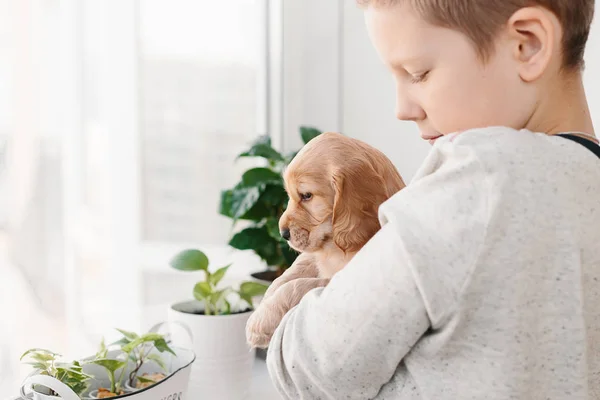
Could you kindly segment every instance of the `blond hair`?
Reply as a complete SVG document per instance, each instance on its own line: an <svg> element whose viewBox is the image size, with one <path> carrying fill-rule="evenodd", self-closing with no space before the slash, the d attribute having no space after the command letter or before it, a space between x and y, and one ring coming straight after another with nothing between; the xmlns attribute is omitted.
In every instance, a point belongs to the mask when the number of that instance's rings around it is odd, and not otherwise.
<svg viewBox="0 0 600 400"><path fill-rule="evenodd" d="M435 25L457 30L466 35L474 44L483 59L487 59L493 51L493 41L498 31L508 20L513 13L522 8L530 6L541 6L551 11L556 15L563 27L563 41L562 45L563 65L566 69L575 69L583 67L584 52L594 14L595 0L357 0L358 4L365 7L369 5L380 6L393 5L401 1L409 1L412 7L429 22Z"/></svg>

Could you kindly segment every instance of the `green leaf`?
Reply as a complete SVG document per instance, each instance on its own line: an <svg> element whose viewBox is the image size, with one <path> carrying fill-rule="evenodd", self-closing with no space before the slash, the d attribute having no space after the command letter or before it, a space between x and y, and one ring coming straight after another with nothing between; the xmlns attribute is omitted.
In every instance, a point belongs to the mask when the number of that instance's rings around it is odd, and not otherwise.
<svg viewBox="0 0 600 400"><path fill-rule="evenodd" d="M195 286L193 292L196 299L201 301L209 297L212 293L212 289L209 283L207 282L198 282Z"/></svg>
<svg viewBox="0 0 600 400"><path fill-rule="evenodd" d="M276 218L268 218L265 225L270 236L274 239L278 241L284 241L284 240L281 236L279 228L279 220Z"/></svg>
<svg viewBox="0 0 600 400"><path fill-rule="evenodd" d="M154 342L155 346L161 353L166 351L176 356L176 353L170 348L165 340L166 339L159 339Z"/></svg>
<svg viewBox="0 0 600 400"><path fill-rule="evenodd" d="M283 264L284 260L279 248L279 242L273 241L260 248L254 250L256 254L264 260L267 265L272 266L277 266Z"/></svg>
<svg viewBox="0 0 600 400"><path fill-rule="evenodd" d="M317 129L313 127L302 126L304 127L300 127L300 131L303 142L306 144L311 140L320 135L322 132Z"/></svg>
<svg viewBox="0 0 600 400"><path fill-rule="evenodd" d="M25 362L25 364L31 365L34 369L41 370L47 370L50 366L50 364L48 363L44 363L37 361L35 362Z"/></svg>
<svg viewBox="0 0 600 400"><path fill-rule="evenodd" d="M242 230L234 235L230 241L229 245L239 250L254 250L273 242L273 238L270 236L266 227L251 227Z"/></svg>
<svg viewBox="0 0 600 400"><path fill-rule="evenodd" d="M283 183L281 175L279 173L275 172L268 168L253 168L246 171L242 176L242 183L244 187L251 187L265 185L270 183L279 184Z"/></svg>
<svg viewBox="0 0 600 400"><path fill-rule="evenodd" d="M252 297L242 293L239 293L240 298L242 299L251 306L253 306L253 301Z"/></svg>
<svg viewBox="0 0 600 400"><path fill-rule="evenodd" d="M257 145L262 144L270 146L272 145L272 143L270 135L266 134L256 137L255 140L251 143L251 147L253 147Z"/></svg>
<svg viewBox="0 0 600 400"><path fill-rule="evenodd" d="M247 281L241 284L240 287L239 292L245 296L253 297L258 296L264 295L264 294L268 288L268 286L257 282Z"/></svg>
<svg viewBox="0 0 600 400"><path fill-rule="evenodd" d="M282 178L278 175L278 180L272 179L257 186L247 187L242 182L233 189L222 191L219 209L220 214L235 220L250 220L258 222L267 217L280 217L281 212L285 209L288 201L288 197L284 187Z"/></svg>
<svg viewBox="0 0 600 400"><path fill-rule="evenodd" d="M284 209L287 204L288 200L288 196L283 185L279 185L269 184L265 188L260 198L260 202L264 204L266 208L270 209L273 212L269 215L279 218L280 217L278 209Z"/></svg>
<svg viewBox="0 0 600 400"><path fill-rule="evenodd" d="M120 346L120 347L128 344L132 341L130 340L125 337L121 338L121 339L110 344L109 346ZM99 357L102 358L106 358L104 357Z"/></svg>
<svg viewBox="0 0 600 400"><path fill-rule="evenodd" d="M81 371L78 371L68 367L58 367L57 370L69 376L69 379L73 380L78 379L89 379L93 377Z"/></svg>
<svg viewBox="0 0 600 400"><path fill-rule="evenodd" d="M155 342L164 338L164 335L156 333L151 332L144 334L140 337L123 346L121 349L124 353L130 353L136 348L144 343ZM132 359L135 360L135 357Z"/></svg>
<svg viewBox="0 0 600 400"><path fill-rule="evenodd" d="M156 383L156 381L152 379L141 376L137 376L138 381L142 383Z"/></svg>
<svg viewBox="0 0 600 400"><path fill-rule="evenodd" d="M214 286L217 286L220 281L221 281L231 264L228 265L223 267L219 269L212 274L209 279L210 283Z"/></svg>
<svg viewBox="0 0 600 400"><path fill-rule="evenodd" d="M258 200L261 194L261 187L238 187L233 190L231 194L231 207L230 211L233 219L238 219L248 212L254 207Z"/></svg>
<svg viewBox="0 0 600 400"><path fill-rule="evenodd" d="M215 305L219 305L218 304L222 299L229 291L230 289L228 288L224 288L226 289L218 290L211 294L210 299L211 303Z"/></svg>
<svg viewBox="0 0 600 400"><path fill-rule="evenodd" d="M257 144L247 151L240 154L237 158L246 157L260 157L268 160L279 161L284 161L283 156L277 151L269 145L263 144Z"/></svg>
<svg viewBox="0 0 600 400"><path fill-rule="evenodd" d="M20 357L20 361L21 360L26 356L34 352L39 352L44 353L50 355L52 355L56 357L60 357L61 355L52 351L40 348L33 348L28 350Z"/></svg>
<svg viewBox="0 0 600 400"><path fill-rule="evenodd" d="M41 352L37 352L35 353L30 353L30 358L31 358L40 362L47 362L57 359L54 355Z"/></svg>
<svg viewBox="0 0 600 400"><path fill-rule="evenodd" d="M148 332L148 333L143 334L141 338L142 338L144 342L148 342L157 340L165 338L164 337L164 335L157 333L152 332Z"/></svg>
<svg viewBox="0 0 600 400"><path fill-rule="evenodd" d="M83 369L79 362L76 361L72 363L62 362L55 362L55 366L57 369L62 368L60 369L71 370L77 372L82 372Z"/></svg>
<svg viewBox="0 0 600 400"><path fill-rule="evenodd" d="M105 341L104 336L101 340L98 351L96 353L96 358L106 358L108 350L105 344Z"/></svg>
<svg viewBox="0 0 600 400"><path fill-rule="evenodd" d="M240 293L239 294L240 298L244 300L250 307L253 307L253 300L252 296L246 295L248 294Z"/></svg>
<svg viewBox="0 0 600 400"><path fill-rule="evenodd" d="M268 160L279 161L283 161L283 158L279 152L272 148L271 143L270 137L267 135L263 135L258 138L252 145L250 149L238 155L238 158L243 157L260 157L264 158Z"/></svg>
<svg viewBox="0 0 600 400"><path fill-rule="evenodd" d="M139 337L137 333L120 329L116 328L116 330L120 332L122 334L128 339L130 340L134 340L138 338Z"/></svg>
<svg viewBox="0 0 600 400"><path fill-rule="evenodd" d="M97 360L92 360L91 363L94 364L98 365L103 367L112 373L113 373L119 369L122 368L127 365L127 362L113 359L99 359Z"/></svg>
<svg viewBox="0 0 600 400"><path fill-rule="evenodd" d="M283 258L279 250L279 241L271 237L266 226L259 227L253 227L247 228L235 234L228 244L239 250L252 250L269 265L278 265L283 262Z"/></svg>
<svg viewBox="0 0 600 400"><path fill-rule="evenodd" d="M164 362L164 361L160 355L155 353L151 353L153 354L148 355L147 359L155 362L163 371L168 372L167 369L166 365Z"/></svg>
<svg viewBox="0 0 600 400"><path fill-rule="evenodd" d="M231 303L230 305L229 301L225 300L225 312L224 310L223 314L227 315L231 314Z"/></svg>
<svg viewBox="0 0 600 400"><path fill-rule="evenodd" d="M84 393L89 390L90 384L90 383L86 381L82 382L70 383L66 383L76 394L78 396L81 398L83 394Z"/></svg>
<svg viewBox="0 0 600 400"><path fill-rule="evenodd" d="M170 263L171 267L181 271L197 271L202 270L207 271L209 263L208 257L202 251L194 249L188 249L190 250L185 250L179 253L172 259Z"/></svg>
<svg viewBox="0 0 600 400"><path fill-rule="evenodd" d="M120 349L125 353L129 353L135 349L138 346L143 343L144 343L144 340L142 338L138 338L125 345Z"/></svg>
<svg viewBox="0 0 600 400"><path fill-rule="evenodd" d="M221 200L219 208L219 214L235 220L243 220L260 221L271 214L270 210L262 203L261 199L264 193L264 190L261 194L257 202L245 213L241 216L237 218L234 217L234 212L232 208L233 204L233 190L226 190L221 192Z"/></svg>
<svg viewBox="0 0 600 400"><path fill-rule="evenodd" d="M227 190L221 190L221 196L219 206L219 214L233 219L232 203L233 197L233 190L229 189Z"/></svg>

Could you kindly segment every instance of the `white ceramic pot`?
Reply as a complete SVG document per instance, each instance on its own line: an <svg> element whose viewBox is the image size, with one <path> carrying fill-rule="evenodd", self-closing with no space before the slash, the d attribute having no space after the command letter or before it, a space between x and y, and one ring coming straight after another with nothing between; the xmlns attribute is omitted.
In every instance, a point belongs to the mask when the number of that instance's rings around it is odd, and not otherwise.
<svg viewBox="0 0 600 400"><path fill-rule="evenodd" d="M140 390L140 388L134 387L129 384L129 380L126 380L123 386L124 391L129 393L134 392ZM141 371L139 375L137 376L142 376L144 372L156 373L160 372L164 374L164 372L162 371L151 370L149 371ZM155 385L161 382L160 380L152 385L148 385L147 387L150 386Z"/></svg>
<svg viewBox="0 0 600 400"><path fill-rule="evenodd" d="M44 393L40 391L34 390L32 391L33 399L36 400L63 400L59 397L55 396Z"/></svg>
<svg viewBox="0 0 600 400"><path fill-rule="evenodd" d="M25 392L25 388L29 386L35 388L31 391L33 400L79 400L79 398L68 386L54 378L49 376L39 375L33 375L26 379L21 387L21 398L25 399L29 397ZM52 388L60 397L48 395L49 391L45 388ZM38 385L42 385L44 387L39 387ZM45 390L43 392L37 389Z"/></svg>
<svg viewBox="0 0 600 400"><path fill-rule="evenodd" d="M191 368L195 356L189 348L180 348L171 346L177 355L165 352L161 354L169 372L168 376L154 385L138 390L134 393L127 393L114 399L126 397L132 400L154 400L159 399L184 400L190 400L198 398L188 394L188 385ZM25 399L30 397L36 400L81 400L78 396L65 384L53 377L34 374L25 379L21 386L21 397ZM85 364L83 368L84 372L94 377L89 394L84 394L83 399L91 399L99 387L107 387L110 383L105 370L100 366L93 364ZM142 372L149 372L156 368L149 364L144 364L140 370ZM44 392L45 388L50 388L61 397L51 396ZM108 352L108 358L116 358L118 351ZM26 394L27 390L31 390L32 395ZM155 354L159 352L154 349Z"/></svg>
<svg viewBox="0 0 600 400"><path fill-rule="evenodd" d="M84 399L98 399L98 394L99 390L97 389L90 391L90 392L86 397L85 395ZM125 394L130 393L136 391L136 389L129 389L126 387L122 389Z"/></svg>
<svg viewBox="0 0 600 400"><path fill-rule="evenodd" d="M198 301L187 301L171 305L168 311L169 322L180 322L189 328L193 337L192 349L196 355L196 359L192 366L189 387L190 398L196 398L206 400L240 400L246 398L251 387L252 372L255 355L255 350L250 348L246 341L245 329L246 323L252 312L250 311L238 314L210 316L191 313L202 307ZM183 347L189 343L188 332L173 330L171 336L174 345Z"/></svg>

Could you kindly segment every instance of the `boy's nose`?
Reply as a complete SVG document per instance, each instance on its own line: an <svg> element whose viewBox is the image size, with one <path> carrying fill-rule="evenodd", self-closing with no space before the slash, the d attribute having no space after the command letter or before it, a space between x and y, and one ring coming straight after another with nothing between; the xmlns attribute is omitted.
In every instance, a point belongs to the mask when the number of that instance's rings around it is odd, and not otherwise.
<svg viewBox="0 0 600 400"><path fill-rule="evenodd" d="M426 115L422 107L421 107L409 98L406 94L402 93L397 93L396 100L396 109L395 111L397 120L408 121L419 121L425 119Z"/></svg>

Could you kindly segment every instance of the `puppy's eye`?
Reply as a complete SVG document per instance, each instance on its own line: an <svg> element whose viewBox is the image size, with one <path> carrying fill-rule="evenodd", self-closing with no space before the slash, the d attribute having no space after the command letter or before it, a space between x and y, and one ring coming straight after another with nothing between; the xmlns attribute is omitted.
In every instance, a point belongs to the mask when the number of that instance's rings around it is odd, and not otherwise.
<svg viewBox="0 0 600 400"><path fill-rule="evenodd" d="M302 201L307 201L311 199L312 197L312 193L302 193L301 192L300 197Z"/></svg>

